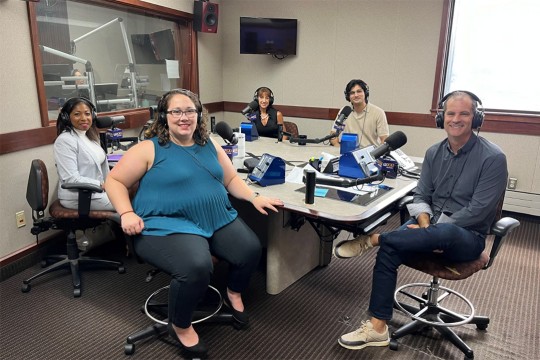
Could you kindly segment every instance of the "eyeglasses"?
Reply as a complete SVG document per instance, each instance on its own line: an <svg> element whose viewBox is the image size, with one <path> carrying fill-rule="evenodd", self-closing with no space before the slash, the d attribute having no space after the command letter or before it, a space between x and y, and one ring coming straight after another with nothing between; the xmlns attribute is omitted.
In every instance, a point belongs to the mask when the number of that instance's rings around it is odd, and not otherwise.
<svg viewBox="0 0 540 360"><path fill-rule="evenodd" d="M179 109L175 109L171 110L166 112L166 113L171 115L175 118L180 118L185 114L187 118L192 118L196 116L198 112L196 109L188 109L184 111L183 111Z"/></svg>
<svg viewBox="0 0 540 360"><path fill-rule="evenodd" d="M363 93L363 90L357 90L355 91L350 91L349 94L350 95L352 96L356 94L360 94Z"/></svg>

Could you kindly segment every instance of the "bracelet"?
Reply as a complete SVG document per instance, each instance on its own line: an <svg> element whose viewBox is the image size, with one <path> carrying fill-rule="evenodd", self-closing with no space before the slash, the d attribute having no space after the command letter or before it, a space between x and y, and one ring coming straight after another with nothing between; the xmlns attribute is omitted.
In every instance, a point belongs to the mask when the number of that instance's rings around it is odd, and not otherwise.
<svg viewBox="0 0 540 360"><path fill-rule="evenodd" d="M257 192L254 192L249 199L249 202L253 202L254 199L260 196L261 195Z"/></svg>
<svg viewBox="0 0 540 360"><path fill-rule="evenodd" d="M127 211L120 214L120 218L124 215L128 213L134 213L134 210L129 210L131 211Z"/></svg>

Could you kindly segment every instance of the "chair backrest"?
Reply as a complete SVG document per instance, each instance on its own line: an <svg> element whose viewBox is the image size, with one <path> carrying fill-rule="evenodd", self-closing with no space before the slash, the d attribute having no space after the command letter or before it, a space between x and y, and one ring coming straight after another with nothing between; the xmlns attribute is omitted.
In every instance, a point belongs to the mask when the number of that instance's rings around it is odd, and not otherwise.
<svg viewBox="0 0 540 360"><path fill-rule="evenodd" d="M31 164L31 166L28 179L26 197L27 201L33 211L33 218L43 218L48 204L48 199L49 185L47 169L45 163L39 159L34 159Z"/></svg>
<svg viewBox="0 0 540 360"><path fill-rule="evenodd" d="M293 122L288 121L284 121L284 123L285 131L293 135L291 136L297 139L299 135L299 131L297 125Z"/></svg>

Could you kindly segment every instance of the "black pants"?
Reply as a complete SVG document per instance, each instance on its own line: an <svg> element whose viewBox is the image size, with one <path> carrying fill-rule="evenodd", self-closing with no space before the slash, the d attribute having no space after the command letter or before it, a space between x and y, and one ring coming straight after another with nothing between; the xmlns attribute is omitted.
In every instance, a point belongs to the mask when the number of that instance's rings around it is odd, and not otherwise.
<svg viewBox="0 0 540 360"><path fill-rule="evenodd" d="M227 286L230 290L241 293L248 287L250 277L257 266L261 255L261 246L256 234L238 217L232 222L215 232L212 237L207 239L198 235L188 234L175 234L167 236L139 236L134 240L135 252L145 261L172 276L169 293L169 318L176 327L187 328L191 325L192 314L205 294L213 271L212 254L220 259L228 262L230 266L227 281Z"/></svg>

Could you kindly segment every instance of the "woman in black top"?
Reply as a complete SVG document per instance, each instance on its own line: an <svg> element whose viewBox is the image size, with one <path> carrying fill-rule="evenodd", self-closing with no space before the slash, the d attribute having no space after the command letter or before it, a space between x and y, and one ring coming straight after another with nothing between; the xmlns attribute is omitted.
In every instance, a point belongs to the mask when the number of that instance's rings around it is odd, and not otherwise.
<svg viewBox="0 0 540 360"><path fill-rule="evenodd" d="M267 137L278 138L278 126L282 124L283 131L287 131L284 126L282 113L273 107L274 97L272 91L266 87L260 87L255 91L253 100L258 102L258 109L249 116L249 118L256 126L259 136Z"/></svg>

